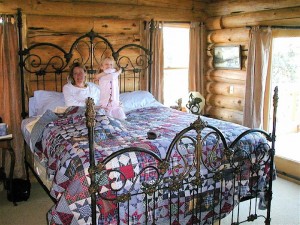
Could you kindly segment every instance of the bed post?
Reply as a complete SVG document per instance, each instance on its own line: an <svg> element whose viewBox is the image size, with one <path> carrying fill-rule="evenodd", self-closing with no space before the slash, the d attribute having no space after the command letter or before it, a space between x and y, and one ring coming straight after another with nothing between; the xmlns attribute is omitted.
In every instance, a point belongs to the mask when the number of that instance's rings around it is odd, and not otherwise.
<svg viewBox="0 0 300 225"><path fill-rule="evenodd" d="M276 130L277 111L278 103L278 98L279 100L278 93L278 86L276 86L274 90L273 101L273 122L272 127L273 125L272 132L271 149L270 169L269 188L267 192L267 216L265 222L266 225L270 225L271 223L271 204L273 192L272 191L273 176L274 170L274 162L275 150Z"/></svg>
<svg viewBox="0 0 300 225"><path fill-rule="evenodd" d="M18 8L17 11L17 15L18 33L19 50L18 55L19 53L19 63L21 78L21 88L22 106L22 111L21 115L23 119L25 119L27 115L25 107L25 102L24 77L24 73L23 66L24 68L23 57L23 52L22 54L23 46L22 29L23 25L22 18L22 13L20 8Z"/></svg>
<svg viewBox="0 0 300 225"><path fill-rule="evenodd" d="M151 79L152 71L152 67L153 61L152 63L153 56L152 58L153 50L153 35L154 27L154 23L153 19L151 19L150 24L150 44L149 49L150 47L149 51L150 49L149 61L150 63L148 73L148 90L151 94L152 93L151 88Z"/></svg>
<svg viewBox="0 0 300 225"><path fill-rule="evenodd" d="M22 14L21 10L19 7L17 10L17 19L18 35L19 53L18 51L19 57L19 64L21 79L21 105L22 110L21 115L24 120L28 114L26 113L25 104L25 91L24 84L25 86L24 77L24 72L23 67L24 69L23 55L23 51L22 53L23 47L22 28L23 27ZM27 181L29 181L29 164L27 161L27 157L26 144L24 140L24 156L25 172Z"/></svg>
<svg viewBox="0 0 300 225"><path fill-rule="evenodd" d="M96 225L96 199L97 185L95 185L95 173L96 169L95 168L94 147L94 137L95 117L94 100L91 98L89 96L86 102L86 114L85 112L86 118L86 125L88 129L88 133L89 151L90 164L89 171L91 182L90 186L89 191L91 195L91 205L92 221L92 225Z"/></svg>

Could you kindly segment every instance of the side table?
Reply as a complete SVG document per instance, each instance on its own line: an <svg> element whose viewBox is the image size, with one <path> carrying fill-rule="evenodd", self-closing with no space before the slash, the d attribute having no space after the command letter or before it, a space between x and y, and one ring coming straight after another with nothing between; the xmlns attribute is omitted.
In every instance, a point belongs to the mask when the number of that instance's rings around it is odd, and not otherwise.
<svg viewBox="0 0 300 225"><path fill-rule="evenodd" d="M15 153L12 147L12 142L13 138L11 134L10 135L2 136L0 136L0 148L2 151L2 165L1 165L5 171L6 153L6 151L8 151L10 155L11 158L9 176L9 186L8 191L12 191L13 180L13 176L15 163ZM6 182L5 180L4 182Z"/></svg>

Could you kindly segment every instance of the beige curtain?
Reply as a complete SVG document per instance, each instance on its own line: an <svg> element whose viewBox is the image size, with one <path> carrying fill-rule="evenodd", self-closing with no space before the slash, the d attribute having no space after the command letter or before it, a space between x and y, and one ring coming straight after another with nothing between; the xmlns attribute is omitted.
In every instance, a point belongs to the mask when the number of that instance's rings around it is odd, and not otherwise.
<svg viewBox="0 0 300 225"><path fill-rule="evenodd" d="M199 23L200 22L192 22L190 26L190 48L189 69L189 92L193 91L200 92L204 97L204 89L205 91L204 84L204 75L202 70L203 66L204 58L203 60L205 50L204 49L204 32L205 30L204 25Z"/></svg>
<svg viewBox="0 0 300 225"><path fill-rule="evenodd" d="M266 81L270 60L270 55L272 43L272 32L270 28L266 29L261 29L258 27L253 27L250 32L250 40L248 54L247 74L246 81L245 102L243 124L248 127L253 128L262 128L263 122L263 118L264 104L265 98L268 98L269 96L266 92Z"/></svg>
<svg viewBox="0 0 300 225"><path fill-rule="evenodd" d="M164 95L163 90L164 85L163 78L163 68L164 64L163 55L163 22L156 22L158 21L154 22L154 26L152 44L152 62L151 83L151 92L154 96L159 102L163 103L164 99L163 98ZM144 46L149 49L150 45L150 28L149 26L145 26L145 30L143 34L143 41L142 41Z"/></svg>
<svg viewBox="0 0 300 225"><path fill-rule="evenodd" d="M23 139L21 131L21 91L20 75L18 67L18 34L16 22L12 16L8 16L2 15L2 23L0 23L0 35L1 39L0 46L0 65L1 63L0 72L0 115L4 122L8 124L8 130L13 136L13 142L12 146L15 152L16 157L16 161L14 173L15 177L24 177L23 146ZM10 161L9 154L6 154L7 158L6 162L11 162ZM6 175L8 170L8 163L6 165Z"/></svg>

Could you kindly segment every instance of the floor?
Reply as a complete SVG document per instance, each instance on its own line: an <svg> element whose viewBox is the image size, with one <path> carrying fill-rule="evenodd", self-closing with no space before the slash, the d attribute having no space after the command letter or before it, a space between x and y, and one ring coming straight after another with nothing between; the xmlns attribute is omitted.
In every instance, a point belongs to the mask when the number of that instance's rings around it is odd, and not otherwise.
<svg viewBox="0 0 300 225"><path fill-rule="evenodd" d="M13 206L13 204L6 199L6 193L4 190L0 191L0 225L47 225L46 214L53 204L49 197L37 182L32 182L32 186L30 199L27 201L18 203L18 206ZM288 181L278 177L274 182L272 207L271 216L271 225L300 225L300 185ZM247 222L242 224L260 225L264 224L264 218L260 218L254 222L250 223ZM226 217L221 224L225 225L229 225L230 217ZM240 213L247 213L247 209L242 205L240 209Z"/></svg>

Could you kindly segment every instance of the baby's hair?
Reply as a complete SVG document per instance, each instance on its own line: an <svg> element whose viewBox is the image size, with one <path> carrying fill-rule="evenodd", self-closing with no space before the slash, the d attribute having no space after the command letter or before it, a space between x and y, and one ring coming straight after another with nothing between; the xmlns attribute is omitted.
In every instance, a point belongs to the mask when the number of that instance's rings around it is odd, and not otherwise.
<svg viewBox="0 0 300 225"><path fill-rule="evenodd" d="M106 61L108 61L112 62L113 66L113 69L116 65L115 61L111 56L107 56L103 58L100 63L99 72L103 71L102 70L101 68Z"/></svg>
<svg viewBox="0 0 300 225"><path fill-rule="evenodd" d="M74 85L75 83L74 77L73 76L74 68L78 67L83 69L85 74L87 71L86 67L82 64L78 62L74 62L70 67L70 69L68 79L69 82Z"/></svg>
<svg viewBox="0 0 300 225"><path fill-rule="evenodd" d="M100 65L102 66L105 61L110 61L114 64L112 65L115 65L115 61L112 57L108 56L109 57L104 57L102 60Z"/></svg>

